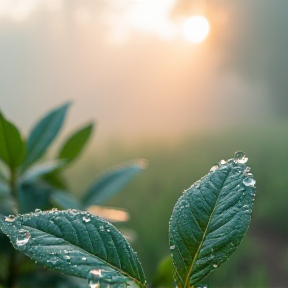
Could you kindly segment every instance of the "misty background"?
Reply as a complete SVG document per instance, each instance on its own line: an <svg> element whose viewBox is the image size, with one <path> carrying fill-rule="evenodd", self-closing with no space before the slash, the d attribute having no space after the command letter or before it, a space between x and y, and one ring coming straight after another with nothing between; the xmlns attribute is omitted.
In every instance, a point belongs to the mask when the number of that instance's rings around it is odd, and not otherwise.
<svg viewBox="0 0 288 288"><path fill-rule="evenodd" d="M95 175L104 168L129 159L142 157L148 159L150 166L127 189L106 205L126 208L132 217L127 226L135 230L137 237L133 245L138 253L150 280L158 262L169 253L167 224L174 205L183 190L208 172L213 163L232 157L236 150L245 150L257 182L258 193L249 233L231 260L211 276L211 283L220 287L286 287L288 280L288 228L287 224L288 156L288 76L288 44L287 19L288 4L287 0L243 0L239 1L223 0L66 0L0 0L0 108L8 118L27 134L37 120L51 109L69 100L73 102L61 138L90 120L97 123L96 132L83 159L73 166L68 174L74 194L82 190ZM210 34L202 44L192 44L183 38L180 31L181 21L194 14L204 15L210 22Z"/></svg>
<svg viewBox="0 0 288 288"><path fill-rule="evenodd" d="M237 1L186 1L182 0L136 1L74 1L46 0L6 1L0 0L0 93L1 107L7 116L28 131L32 124L43 112L68 100L72 100L75 104L72 108L68 125L74 126L81 122L97 118L99 139L103 140L109 135L133 138L155 135L169 137L200 129L215 129L238 124L258 124L264 121L287 120L287 83L286 79L288 42L286 13L288 6L286 1L257 0ZM169 24L189 15L199 8L208 16L212 31L204 43L196 45L188 42L178 35L169 35Z"/></svg>

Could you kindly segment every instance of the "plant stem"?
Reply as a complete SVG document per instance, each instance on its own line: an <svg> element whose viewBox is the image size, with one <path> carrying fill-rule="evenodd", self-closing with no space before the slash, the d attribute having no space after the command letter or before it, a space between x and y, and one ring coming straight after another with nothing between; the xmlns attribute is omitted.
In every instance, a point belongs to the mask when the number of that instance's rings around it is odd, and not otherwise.
<svg viewBox="0 0 288 288"><path fill-rule="evenodd" d="M8 274L7 282L7 286L8 288L12 288L15 287L15 282L17 275L17 270L16 257L16 253L17 253L15 249L12 249L10 259ZM20 206L18 194L17 183L17 177L16 172L15 170L11 168L10 171L10 181L9 181L11 193L14 198L16 203L17 203L17 207L18 213L20 210Z"/></svg>

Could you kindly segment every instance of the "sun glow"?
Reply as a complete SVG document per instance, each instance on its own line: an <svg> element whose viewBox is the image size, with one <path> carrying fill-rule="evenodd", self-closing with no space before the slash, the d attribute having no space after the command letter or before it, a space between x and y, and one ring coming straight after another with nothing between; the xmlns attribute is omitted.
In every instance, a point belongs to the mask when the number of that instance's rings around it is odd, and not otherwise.
<svg viewBox="0 0 288 288"><path fill-rule="evenodd" d="M210 25L208 21L204 16L197 15L193 16L192 16L185 20L182 26L182 33L185 39L193 43L200 43L204 41L207 37L209 33L210 29Z"/></svg>

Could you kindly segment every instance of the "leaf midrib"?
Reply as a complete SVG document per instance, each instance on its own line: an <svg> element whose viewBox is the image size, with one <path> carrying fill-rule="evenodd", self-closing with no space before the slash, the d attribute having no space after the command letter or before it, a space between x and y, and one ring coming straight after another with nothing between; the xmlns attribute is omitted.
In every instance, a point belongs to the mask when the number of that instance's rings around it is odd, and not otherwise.
<svg viewBox="0 0 288 288"><path fill-rule="evenodd" d="M219 190L220 190L219 194L216 201L212 211L209 217L209 219L206 227L201 241L194 257L190 268L187 274L184 284L184 288L189 287L190 287L190 276L193 270L194 266L195 263L197 259L206 236L207 231L213 215L214 213L220 198L220 194L223 187L230 173L231 169L229 166L230 169L227 176L223 182Z"/></svg>
<svg viewBox="0 0 288 288"><path fill-rule="evenodd" d="M63 240L67 243L73 247L74 247L84 252L89 255L93 258L94 257L98 259L114 269L119 272L123 275L126 276L131 279L135 282L139 284L140 288L141 287L145 286L137 279L133 277L126 272L122 270L121 270L110 263L91 253L87 251L82 248L71 243L65 239L60 237L58 237L53 234L47 233L47 232L40 229L25 225L21 225L28 229L31 228L29 229L40 231L43 233L47 234L59 239ZM120 260L120 257L119 258Z"/></svg>

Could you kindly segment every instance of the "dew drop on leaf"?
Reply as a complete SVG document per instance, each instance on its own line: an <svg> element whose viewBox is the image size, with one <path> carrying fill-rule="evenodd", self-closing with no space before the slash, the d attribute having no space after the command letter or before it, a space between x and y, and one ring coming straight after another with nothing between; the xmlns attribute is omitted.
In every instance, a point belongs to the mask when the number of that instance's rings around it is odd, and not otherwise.
<svg viewBox="0 0 288 288"><path fill-rule="evenodd" d="M14 222L16 218L16 216L14 215L10 215L7 217L5 217L5 221L8 222Z"/></svg>
<svg viewBox="0 0 288 288"><path fill-rule="evenodd" d="M226 161L222 159L222 160L219 161L218 165L221 165L219 166L224 165L227 163Z"/></svg>
<svg viewBox="0 0 288 288"><path fill-rule="evenodd" d="M212 172L216 171L219 167L218 165L215 165L211 167L210 172Z"/></svg>
<svg viewBox="0 0 288 288"><path fill-rule="evenodd" d="M244 152L240 151L239 151L235 153L234 158L234 162L237 163L243 164L247 162L248 160L248 158Z"/></svg>
<svg viewBox="0 0 288 288"><path fill-rule="evenodd" d="M253 178L247 177L245 179L244 177L243 183L245 186L252 187L254 188L256 183L256 182Z"/></svg>
<svg viewBox="0 0 288 288"><path fill-rule="evenodd" d="M83 218L83 221L87 223L91 221L91 219L87 217L83 216L82 220Z"/></svg>
<svg viewBox="0 0 288 288"><path fill-rule="evenodd" d="M87 278L88 283L89 287L90 288L100 288L100 279L102 276L101 270L99 269L93 269L89 271Z"/></svg>
<svg viewBox="0 0 288 288"><path fill-rule="evenodd" d="M215 268L217 268L219 266L216 264L211 265Z"/></svg>
<svg viewBox="0 0 288 288"><path fill-rule="evenodd" d="M80 258L84 261L86 261L88 259L85 257Z"/></svg>
<svg viewBox="0 0 288 288"><path fill-rule="evenodd" d="M43 211L40 209L35 209L35 213L39 213Z"/></svg>
<svg viewBox="0 0 288 288"><path fill-rule="evenodd" d="M31 236L30 232L26 230L22 229L21 228L18 232L17 238L16 241L16 245L18 246L22 246L26 244L29 240Z"/></svg>

